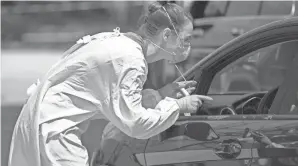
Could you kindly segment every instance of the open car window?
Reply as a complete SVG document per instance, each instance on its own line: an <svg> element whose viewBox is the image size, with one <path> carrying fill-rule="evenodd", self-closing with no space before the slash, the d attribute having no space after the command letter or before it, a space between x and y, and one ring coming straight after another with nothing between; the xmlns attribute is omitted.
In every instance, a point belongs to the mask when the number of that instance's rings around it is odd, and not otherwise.
<svg viewBox="0 0 298 166"><path fill-rule="evenodd" d="M253 93L263 91L268 91L279 86L284 80L285 73L288 67L292 61L296 52L298 52L298 41L290 41L292 42L281 43L273 45L257 50L246 55L230 64L217 73L213 79L209 90L207 95L222 94L238 94Z"/></svg>

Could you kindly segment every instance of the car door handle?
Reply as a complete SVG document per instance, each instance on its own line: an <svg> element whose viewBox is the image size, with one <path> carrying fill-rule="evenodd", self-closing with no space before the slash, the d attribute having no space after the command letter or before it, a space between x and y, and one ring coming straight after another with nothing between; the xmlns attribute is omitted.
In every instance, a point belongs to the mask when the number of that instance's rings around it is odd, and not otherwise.
<svg viewBox="0 0 298 166"><path fill-rule="evenodd" d="M239 156L241 152L242 146L239 140L233 139L228 139L230 140L225 140L217 145L214 149L215 154L222 158L223 159L231 159L235 158Z"/></svg>
<svg viewBox="0 0 298 166"><path fill-rule="evenodd" d="M232 27L231 34L235 37L239 36L243 34L244 34L245 31L243 30L245 29L239 28L234 27L233 29Z"/></svg>

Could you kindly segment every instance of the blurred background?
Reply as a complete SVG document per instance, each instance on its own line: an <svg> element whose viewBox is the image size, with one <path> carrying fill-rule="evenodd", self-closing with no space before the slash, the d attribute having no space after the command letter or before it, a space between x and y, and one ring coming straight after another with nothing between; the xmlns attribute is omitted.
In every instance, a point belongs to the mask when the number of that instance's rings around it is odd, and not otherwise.
<svg viewBox="0 0 298 166"><path fill-rule="evenodd" d="M26 99L26 89L39 78L61 57L62 53L70 47L80 38L86 35L90 35L102 32L112 31L115 27L120 27L122 33L136 29L138 18L151 1L1 1L1 82L2 88L1 99L1 124L2 128L1 136L2 166L7 165L8 154L11 136L14 125L22 106ZM188 60L178 65L183 72L184 72L200 60L220 46L247 31L267 23L283 18L291 13L295 7L295 1L179 1L171 1L180 5L190 12L195 19L194 30L192 42L192 50L191 55ZM159 61L149 66L149 74L146 87L151 88L159 88L178 77L179 74L174 67L163 61ZM101 130L91 125L89 131L97 130L100 132L89 132L84 141L90 153L94 150L94 145L99 143ZM104 125L107 122L100 122Z"/></svg>

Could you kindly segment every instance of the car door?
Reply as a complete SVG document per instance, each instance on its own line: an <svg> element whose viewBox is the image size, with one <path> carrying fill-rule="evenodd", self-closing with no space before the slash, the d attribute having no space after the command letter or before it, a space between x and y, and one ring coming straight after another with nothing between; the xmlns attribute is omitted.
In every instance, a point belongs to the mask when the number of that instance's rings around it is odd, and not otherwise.
<svg viewBox="0 0 298 166"><path fill-rule="evenodd" d="M258 109L258 105L262 102L262 98L266 93L255 92L251 94L247 93L223 94L209 95L215 100L207 106L206 102L197 114L189 117L180 117L174 126L162 133L149 139L146 143L144 153L137 153L134 155L136 160L141 165L171 165L184 166L203 165L207 166L220 165L245 165L249 164L256 165L270 164L269 158L278 158L297 157L298 125L298 113L294 111L285 111L297 109L297 97L297 75L293 74L297 71L298 53L291 51L286 64L287 68L284 77L280 82L277 92L267 114L258 114L252 111L245 114L243 110L249 110ZM185 74L186 79L195 79L198 83L195 94L199 94L208 95L213 81L216 75L229 66L234 65L236 61L247 58L256 57L252 53L264 49L289 43L298 46L298 18L294 18L267 25L252 31L228 43L206 57ZM252 131L258 131L275 143L276 147L269 147L259 140L248 134ZM242 111L236 112L237 108L233 107L230 103L236 103ZM182 80L182 78L178 78L176 81ZM205 115L200 114L205 111ZM268 55L275 57L275 55Z"/></svg>

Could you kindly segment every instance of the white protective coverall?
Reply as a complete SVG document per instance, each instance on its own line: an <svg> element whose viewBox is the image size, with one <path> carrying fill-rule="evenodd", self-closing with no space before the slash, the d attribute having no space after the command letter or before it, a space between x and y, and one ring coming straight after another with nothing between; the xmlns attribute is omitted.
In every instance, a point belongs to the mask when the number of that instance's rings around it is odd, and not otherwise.
<svg viewBox="0 0 298 166"><path fill-rule="evenodd" d="M62 59L51 68L28 99L21 112L15 126L10 149L9 162L9 166L79 166L88 165L88 154L86 149L81 142L81 136L87 128L91 119L107 119L128 136L140 139L146 139L155 135L165 130L174 124L179 115L179 107L174 99L166 98L162 100L158 99L151 99L159 101L154 109L147 109L142 106L142 88L147 76L148 67L140 44L118 32L98 34L95 40L92 40L77 50ZM151 90L150 93L159 93Z"/></svg>

